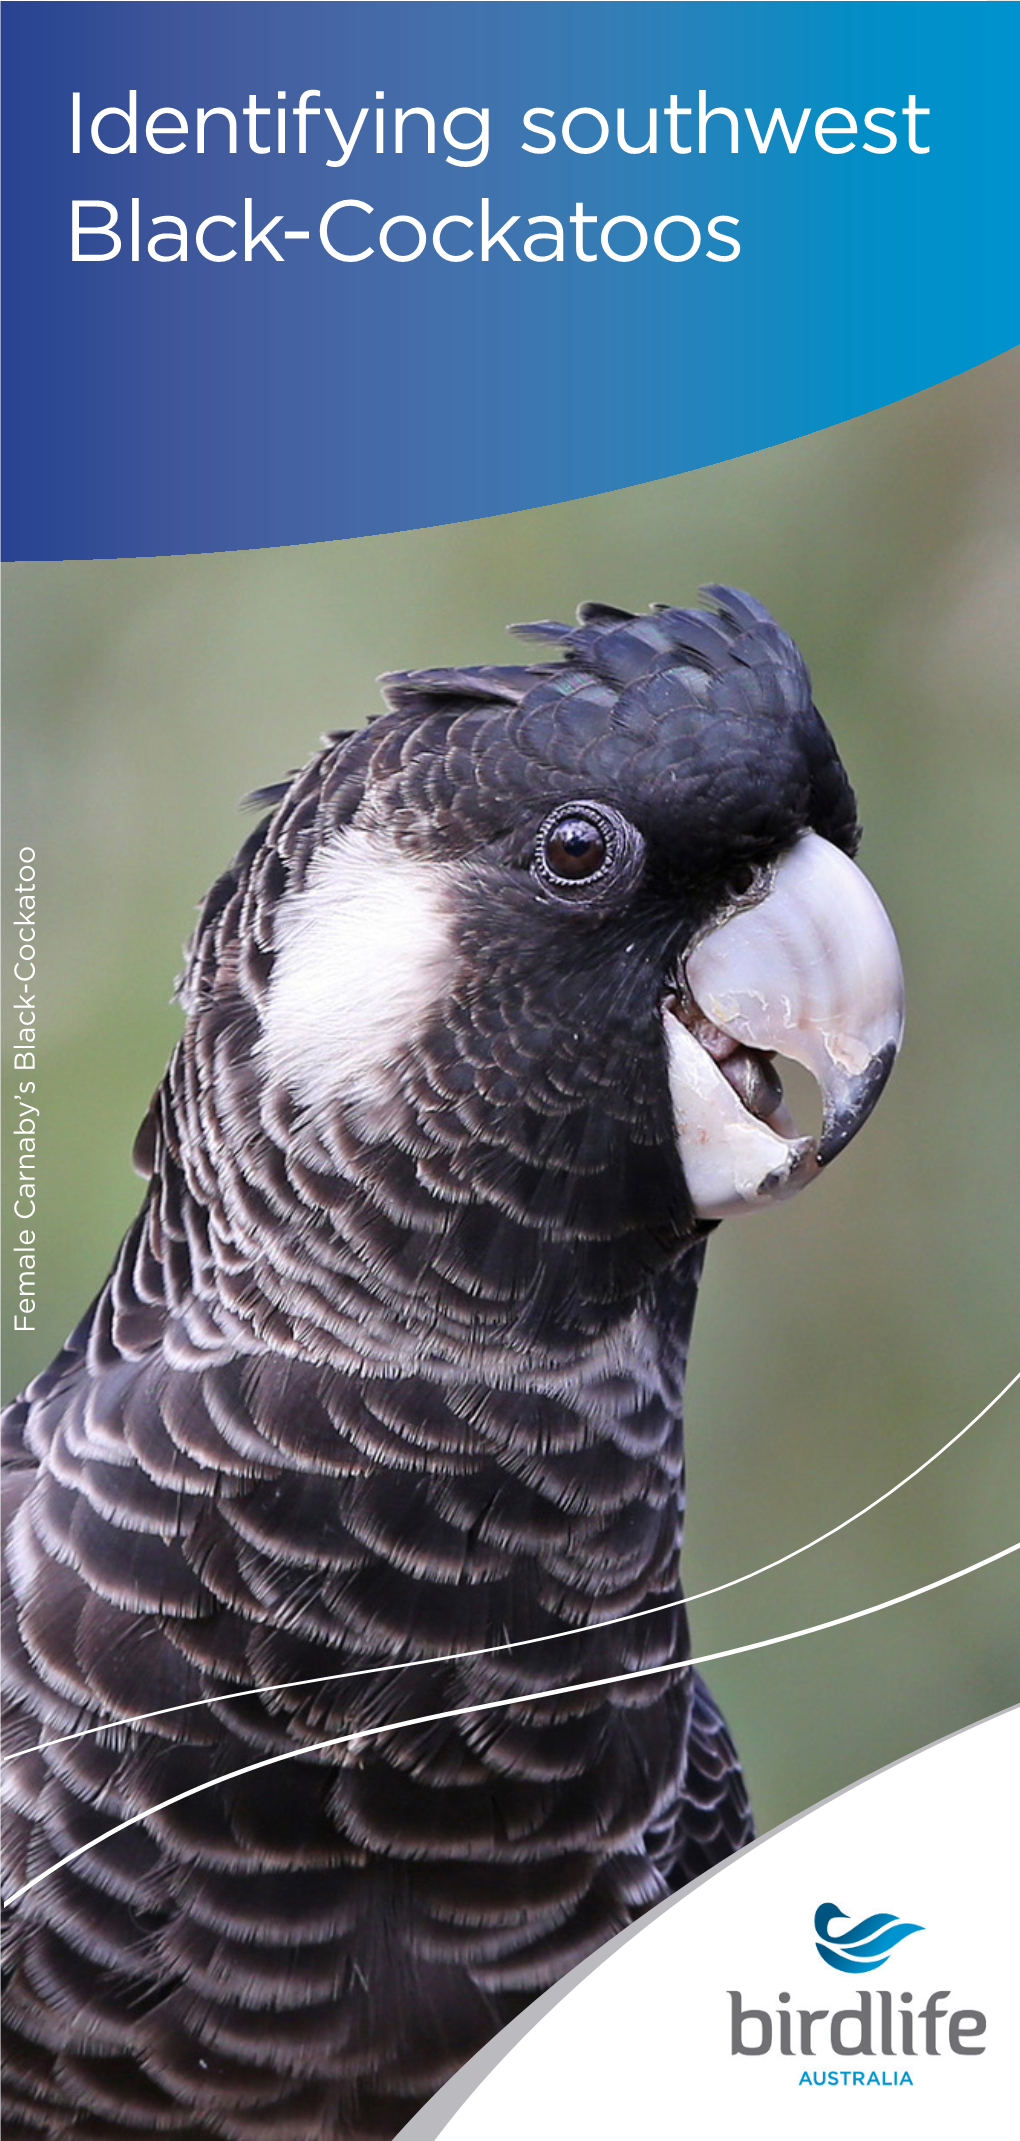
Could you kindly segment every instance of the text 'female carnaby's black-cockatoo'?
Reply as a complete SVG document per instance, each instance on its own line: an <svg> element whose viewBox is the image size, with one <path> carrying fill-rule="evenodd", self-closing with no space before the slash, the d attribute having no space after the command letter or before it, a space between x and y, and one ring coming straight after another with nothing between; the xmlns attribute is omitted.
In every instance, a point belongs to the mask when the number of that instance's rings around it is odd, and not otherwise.
<svg viewBox="0 0 1020 2141"><path fill-rule="evenodd" d="M532 666L429 671L386 679L387 712L334 738L286 787L203 906L182 987L187 1026L136 1146L148 1194L100 1297L56 1361L9 1410L10 1603L8 2134L88 2141L326 2141L392 2134L463 2059L534 1995L659 1898L731 1852L751 1833L741 1774L724 1722L693 1669L680 1590L683 1370L705 1241L715 1220L795 1193L853 1136L880 1094L901 1036L901 972L889 921L855 864L855 801L795 646L747 595L712 588L718 611L581 609L577 627L529 627L564 655ZM784 1105L774 1055L806 1064L822 1088L821 1136L799 1137Z"/></svg>

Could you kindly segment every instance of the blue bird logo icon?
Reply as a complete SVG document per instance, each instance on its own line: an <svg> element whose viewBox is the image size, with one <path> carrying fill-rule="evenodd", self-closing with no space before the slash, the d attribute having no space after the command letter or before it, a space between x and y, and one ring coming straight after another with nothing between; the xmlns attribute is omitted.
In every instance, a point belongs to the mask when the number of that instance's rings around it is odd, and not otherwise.
<svg viewBox="0 0 1020 2141"><path fill-rule="evenodd" d="M925 1928L918 1924L899 1920L891 1913L881 1912L868 1916L842 1934L833 1935L830 1930L833 1920L845 1920L848 1915L832 1903L822 1903L815 1912L814 1927L817 1937L817 1952L828 1965L842 1972L857 1974L873 1971L882 1965L903 1939Z"/></svg>

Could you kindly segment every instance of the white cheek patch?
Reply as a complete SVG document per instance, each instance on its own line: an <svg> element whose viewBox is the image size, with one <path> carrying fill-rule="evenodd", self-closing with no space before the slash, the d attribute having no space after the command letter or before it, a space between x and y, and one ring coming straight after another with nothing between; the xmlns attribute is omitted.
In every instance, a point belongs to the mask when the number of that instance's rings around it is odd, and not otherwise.
<svg viewBox="0 0 1020 2141"><path fill-rule="evenodd" d="M406 1050L453 989L459 966L453 932L449 867L404 855L379 832L352 828L339 834L318 854L303 890L284 897L277 923L274 969L262 1015L260 1054L271 1078L284 1086L315 1115L342 1099L355 1103L366 1124L382 1127Z"/></svg>

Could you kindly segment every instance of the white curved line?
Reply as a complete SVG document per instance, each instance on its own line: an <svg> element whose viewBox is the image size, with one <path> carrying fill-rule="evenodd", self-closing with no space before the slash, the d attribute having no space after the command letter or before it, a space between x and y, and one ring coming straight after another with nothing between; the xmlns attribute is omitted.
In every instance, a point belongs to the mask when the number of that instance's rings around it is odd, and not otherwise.
<svg viewBox="0 0 1020 2141"><path fill-rule="evenodd" d="M135 1725L198 1708L307 1687L319 1687L380 1673L391 1673L443 1663L454 1663L490 1655L509 1655L518 1650L612 1628L701 1601L752 1580L792 1561L857 1522L918 1477L982 1420L1020 1380L1020 1371L959 1431L908 1474L861 1509L823 1533L769 1563L690 1596L682 1596L598 1622L468 1650L404 1660L389 1660L332 1674L253 1686L193 1699L124 1718L109 1719L98 1725L47 1739L1 1757L0 1766L41 1751L109 1731L127 1729Z"/></svg>
<svg viewBox="0 0 1020 2141"><path fill-rule="evenodd" d="M67 1854L14 1890L8 1899L11 1906L69 1864L122 1833L187 1800L282 1763L394 1733L452 1719L541 1702L577 1692L587 1692L658 1674L690 1670L696 1667L786 1643L851 1623L927 1594L1020 1551L1020 1542L930 1583L868 1607L794 1631L693 1658L641 1668L588 1681L469 1704L446 1710L364 1728L279 1752L201 1782L123 1820Z"/></svg>

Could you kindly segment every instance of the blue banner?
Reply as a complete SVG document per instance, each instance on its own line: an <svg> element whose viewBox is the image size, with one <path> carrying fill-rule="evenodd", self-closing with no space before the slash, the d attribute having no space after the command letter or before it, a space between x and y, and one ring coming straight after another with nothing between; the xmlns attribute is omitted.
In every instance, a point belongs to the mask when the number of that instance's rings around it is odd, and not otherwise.
<svg viewBox="0 0 1020 2141"><path fill-rule="evenodd" d="M23 5L6 10L7 557L43 559L238 548L327 539L496 513L656 478L801 434L898 398L983 361L1017 340L1017 276L1011 264L1015 149L993 102L1016 57L1016 10L993 4L387 5Z"/></svg>

